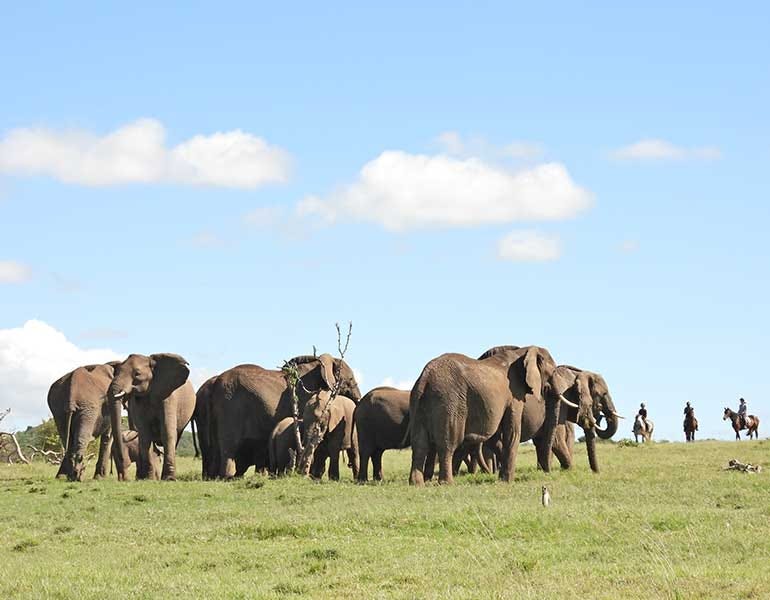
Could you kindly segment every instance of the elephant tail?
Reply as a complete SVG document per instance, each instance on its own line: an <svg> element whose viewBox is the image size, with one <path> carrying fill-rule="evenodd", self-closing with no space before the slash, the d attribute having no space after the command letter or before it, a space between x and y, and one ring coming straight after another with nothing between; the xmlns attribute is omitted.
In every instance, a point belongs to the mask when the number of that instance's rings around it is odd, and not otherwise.
<svg viewBox="0 0 770 600"><path fill-rule="evenodd" d="M192 435L192 439L195 453L194 458L199 458L200 454L198 445L196 437L196 422L194 416L190 422Z"/></svg>
<svg viewBox="0 0 770 600"><path fill-rule="evenodd" d="M405 448L410 445L414 423L418 421L417 417L421 400L424 394L427 385L426 378L421 375L413 387L410 394L410 400L408 422L406 430L400 444L400 448Z"/></svg>

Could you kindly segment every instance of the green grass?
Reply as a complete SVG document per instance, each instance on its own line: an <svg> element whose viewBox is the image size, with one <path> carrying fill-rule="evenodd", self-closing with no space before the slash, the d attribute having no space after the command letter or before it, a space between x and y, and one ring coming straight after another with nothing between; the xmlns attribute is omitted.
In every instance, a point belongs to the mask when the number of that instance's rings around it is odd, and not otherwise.
<svg viewBox="0 0 770 600"><path fill-rule="evenodd" d="M178 597L183 598L574 598L768 598L767 569L770 562L770 471L757 475L721 471L730 458L767 465L770 441L640 445L599 445L602 474L590 474L582 445L577 446L575 470L546 475L536 470L532 446L522 447L515 484L504 485L485 475L458 477L456 485L412 489L406 483L409 452L386 452L384 484L354 485L347 470L341 483L316 483L294 476L276 480L255 476L231 483L199 481L199 463L188 457L179 461L180 482L87 481L80 484L54 480L54 466L0 466L0 598ZM540 487L544 482L551 490L554 504L547 510L540 505Z"/></svg>

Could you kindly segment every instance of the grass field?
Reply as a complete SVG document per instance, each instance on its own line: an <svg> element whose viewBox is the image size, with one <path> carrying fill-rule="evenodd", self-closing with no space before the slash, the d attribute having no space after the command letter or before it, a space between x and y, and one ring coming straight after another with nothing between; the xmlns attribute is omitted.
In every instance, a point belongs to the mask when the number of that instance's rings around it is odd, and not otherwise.
<svg viewBox="0 0 770 600"><path fill-rule="evenodd" d="M522 447L515 484L504 485L485 475L459 477L456 485L412 489L406 483L409 452L386 452L385 483L354 486L348 470L342 483L317 483L295 477L274 480L254 475L237 482L200 482L198 461L181 459L181 480L173 483L93 481L76 484L53 480L55 469L46 465L0 466L0 597L5 598L204 598L571 598L770 598L770 471L757 475L721 471L730 458L768 465L770 441L640 445L600 445L601 474L590 473L582 445L577 445L575 470L546 475L536 470L532 446ZM552 490L553 504L548 510L540 505L540 486L545 482Z"/></svg>

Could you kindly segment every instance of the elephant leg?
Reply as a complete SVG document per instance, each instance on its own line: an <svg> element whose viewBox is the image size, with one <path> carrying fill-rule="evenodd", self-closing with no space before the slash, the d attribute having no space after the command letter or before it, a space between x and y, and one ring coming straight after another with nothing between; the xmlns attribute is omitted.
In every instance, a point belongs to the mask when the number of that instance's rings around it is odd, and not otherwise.
<svg viewBox="0 0 770 600"><path fill-rule="evenodd" d="M96 479L100 479L106 477L107 473L107 467L110 459L112 444L112 439L111 432L109 431L100 436L99 452L94 477Z"/></svg>
<svg viewBox="0 0 770 600"><path fill-rule="evenodd" d="M503 459L499 475L501 480L508 482L513 480L515 473L515 466L521 434L521 427L520 425L521 415L515 416L513 410L508 410L504 416L501 424L503 437L503 449L502 453Z"/></svg>
<svg viewBox="0 0 770 600"><path fill-rule="evenodd" d="M462 463L467 460L467 453L464 453L464 449L459 449L453 453L451 469L453 476L458 476Z"/></svg>
<svg viewBox="0 0 770 600"><path fill-rule="evenodd" d="M363 483L367 482L368 478L368 472L370 456L374 459L368 446L359 446L359 458L360 462L357 477L357 481ZM373 472L376 479L376 467Z"/></svg>
<svg viewBox="0 0 770 600"><path fill-rule="evenodd" d="M412 441L412 461L409 482L411 485L420 486L424 486L424 472L426 468L426 460L429 449L429 442L427 433L424 427L417 424L413 423L414 428L412 432L411 443Z"/></svg>
<svg viewBox="0 0 770 600"><path fill-rule="evenodd" d="M339 471L340 451L339 449L334 448L330 450L329 465L329 479L335 481L339 481L340 475Z"/></svg>
<svg viewBox="0 0 770 600"><path fill-rule="evenodd" d="M424 469L424 477L426 481L432 480L434 475L436 460L436 450L434 446L430 446L425 460Z"/></svg>
<svg viewBox="0 0 770 600"><path fill-rule="evenodd" d="M348 465L351 469L352 473L354 479L357 479L359 470L358 459L358 454L355 448L349 448L345 451L348 459Z"/></svg>
<svg viewBox="0 0 770 600"><path fill-rule="evenodd" d="M382 464L383 449L379 449L372 455L373 477L376 481L382 481L383 477Z"/></svg>
<svg viewBox="0 0 770 600"><path fill-rule="evenodd" d="M138 440L139 444L139 460L137 464L136 477L138 480L143 479L157 479L157 472L155 468L155 463L152 459L152 439L148 432L142 430L145 428L140 428Z"/></svg>
<svg viewBox="0 0 770 600"><path fill-rule="evenodd" d="M177 404L176 400L169 397L163 401L163 421L162 438L164 450L163 461L163 466L161 478L164 480L175 480L175 462L177 439Z"/></svg>
<svg viewBox="0 0 770 600"><path fill-rule="evenodd" d="M453 482L452 466L454 453L454 448L449 448L446 447L442 448L438 448L437 452L439 461L439 484L452 484Z"/></svg>

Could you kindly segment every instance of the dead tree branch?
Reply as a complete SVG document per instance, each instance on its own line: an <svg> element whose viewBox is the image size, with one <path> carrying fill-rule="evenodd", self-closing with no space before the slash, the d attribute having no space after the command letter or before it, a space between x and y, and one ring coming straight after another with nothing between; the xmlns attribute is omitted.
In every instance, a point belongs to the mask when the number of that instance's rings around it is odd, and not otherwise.
<svg viewBox="0 0 770 600"><path fill-rule="evenodd" d="M38 454L43 456L44 460L50 464L57 465L61 464L63 457L63 453L52 450L46 450L40 449L32 445L26 446L33 451L32 452L28 460L33 461Z"/></svg>

